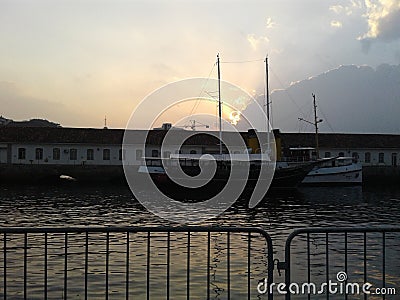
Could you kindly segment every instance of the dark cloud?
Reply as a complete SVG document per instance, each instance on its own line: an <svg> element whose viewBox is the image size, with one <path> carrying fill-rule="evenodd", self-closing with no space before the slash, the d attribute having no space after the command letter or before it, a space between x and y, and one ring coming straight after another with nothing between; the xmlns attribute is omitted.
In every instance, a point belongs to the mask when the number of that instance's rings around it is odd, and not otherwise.
<svg viewBox="0 0 400 300"><path fill-rule="evenodd" d="M367 38L363 39L360 40L361 46L361 48L364 54L368 54L371 47L371 39Z"/></svg>
<svg viewBox="0 0 400 300"><path fill-rule="evenodd" d="M377 38L383 40L381 41L390 42L399 39L400 39L400 7L396 10L392 11L384 17L380 19L378 25L377 23L377 28L378 34Z"/></svg>
<svg viewBox="0 0 400 300"><path fill-rule="evenodd" d="M365 15L368 21L369 31L361 37L359 39L361 42L363 52L368 52L373 41L379 41L387 43L400 39L400 5L398 0L388 0L388 1L377 3L371 3L367 4L367 12Z"/></svg>
<svg viewBox="0 0 400 300"><path fill-rule="evenodd" d="M316 93L319 117L325 120L320 125L321 131L326 132L350 132L377 133L398 133L400 129L398 114L400 110L400 65L394 66L383 64L374 69L367 66L343 66L314 77L300 81L283 90L276 91L272 93L274 127L279 128L283 131L313 131L312 126L298 121L299 117L309 120L313 118L311 93Z"/></svg>

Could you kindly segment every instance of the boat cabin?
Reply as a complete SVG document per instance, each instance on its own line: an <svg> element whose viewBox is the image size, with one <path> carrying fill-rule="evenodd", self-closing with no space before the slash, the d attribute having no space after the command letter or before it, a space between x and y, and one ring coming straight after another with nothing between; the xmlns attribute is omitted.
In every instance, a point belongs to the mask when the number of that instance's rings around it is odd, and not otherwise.
<svg viewBox="0 0 400 300"><path fill-rule="evenodd" d="M293 147L285 151L284 152L283 160L289 162L303 162L312 161L317 159L317 156L316 149L312 147Z"/></svg>

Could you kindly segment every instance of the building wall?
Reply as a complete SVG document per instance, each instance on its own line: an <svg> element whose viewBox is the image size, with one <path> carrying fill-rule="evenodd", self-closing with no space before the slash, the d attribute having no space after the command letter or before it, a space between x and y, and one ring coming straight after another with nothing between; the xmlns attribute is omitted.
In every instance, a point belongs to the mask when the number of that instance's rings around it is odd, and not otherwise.
<svg viewBox="0 0 400 300"><path fill-rule="evenodd" d="M121 165L120 150L122 157L126 164L135 165L141 165L144 157L153 157L158 158L167 156L168 147L161 155L160 147L151 145L145 148L145 154L141 145L129 145L122 149L121 145L112 145L74 144L12 144L11 149L11 163L16 164L44 164L91 165ZM181 153L188 154L194 151L198 154L202 153L202 147L196 146L184 146ZM7 145L0 146L0 163L7 163ZM60 149L60 155L59 159L54 159L53 152L54 147ZM110 152L109 160L103 159L103 150L107 148ZM93 150L93 160L88 160L87 152L88 148ZM37 149L42 149L43 154L41 159L37 159L36 154ZM19 159L19 155L20 149L25 149L25 159ZM71 159L71 152L76 149L76 159ZM171 154L173 150L169 149Z"/></svg>
<svg viewBox="0 0 400 300"><path fill-rule="evenodd" d="M9 158L12 164L58 164L79 165L83 164L92 165L121 165L120 152L121 151L126 164L133 165L141 165L144 157L162 157L167 158L169 153L175 153L176 147L167 148L161 153L160 147L155 145L150 145L146 147L145 153L140 145L130 145L121 150L121 145L115 145L73 144L11 144L11 153L8 153L8 144L0 144L0 164L6 164ZM396 166L400 166L400 149L366 149L320 148L320 157L326 157L326 153L331 157L343 155L348 156L358 155L358 161L365 166L392 166L396 162ZM209 151L211 147L206 148L199 146L183 146L181 154L188 154L192 153L201 154ZM56 161L53 157L53 148L60 148L60 159ZM110 149L110 160L103 160L103 149ZM19 148L25 148L25 159L18 159ZM43 149L43 155L42 159L36 159L36 148ZM93 149L93 160L87 160L87 149ZM77 153L76 160L71 160L71 149L76 149ZM365 153L370 153L370 162L366 161ZM380 153L383 153L383 162L379 162ZM216 151L220 148L216 145L214 150ZM396 155L394 160L393 154Z"/></svg>
<svg viewBox="0 0 400 300"><path fill-rule="evenodd" d="M343 152L344 156L352 157L356 152L358 156L358 162L362 163L363 166L400 166L400 144L398 149L354 149L332 148L328 149L320 148L320 157L326 157L327 152L329 152L330 156L340 156ZM370 160L368 163L366 160L366 153L370 153ZM383 161L379 161L380 153L383 153Z"/></svg>
<svg viewBox="0 0 400 300"><path fill-rule="evenodd" d="M74 165L78 164L115 165L121 164L119 157L119 149L122 148L118 145L103 146L105 145L90 145L68 144L12 144L12 164L65 164ZM103 158L103 149L110 149L110 160L104 160ZM54 159L53 154L53 148L60 148L60 155L59 159ZM41 159L36 159L36 149L43 149L43 155ZM87 160L87 149L93 149L93 160ZM25 149L25 159L19 159L19 149ZM71 159L71 155L72 149L76 149L76 160Z"/></svg>

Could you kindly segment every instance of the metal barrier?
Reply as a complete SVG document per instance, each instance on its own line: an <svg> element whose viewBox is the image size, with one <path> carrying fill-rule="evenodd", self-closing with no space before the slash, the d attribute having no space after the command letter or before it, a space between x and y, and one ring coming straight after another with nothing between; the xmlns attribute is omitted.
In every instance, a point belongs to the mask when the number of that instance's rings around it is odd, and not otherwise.
<svg viewBox="0 0 400 300"><path fill-rule="evenodd" d="M255 298L262 299L272 299L272 294L258 295L256 287L259 279L267 275L268 285L273 281L273 255L271 238L264 230L254 228L194 227L72 227L68 228L0 228L0 248L3 253L0 258L0 294L3 298L44 299L52 298L57 299L120 298L149 299L208 299L212 298L235 299Z"/></svg>
<svg viewBox="0 0 400 300"><path fill-rule="evenodd" d="M299 284L295 287L292 282L299 283L302 279L308 292L304 293L302 297L322 299L317 290L311 291L310 283L315 284L317 288L331 280L336 282L335 289L341 286L342 291L338 290L334 293L325 292L326 299L335 294L341 294L343 300L356 293L355 289L366 283L372 284L372 290L368 290L376 298L386 299L386 295L392 295L396 288L400 290L400 227L355 228L349 227L337 228L312 228L295 230L287 239L285 249L285 262L278 263L278 267L285 272L286 299L296 298L289 288L292 283L292 292ZM362 298L367 299L368 294L361 291L358 299ZM329 287L325 286L325 291Z"/></svg>
<svg viewBox="0 0 400 300"><path fill-rule="evenodd" d="M345 299L353 297L367 299L368 294L361 291L355 291L356 284L368 283L375 288L385 289L385 293L373 295L373 299L385 299L400 287L400 227L355 228L351 227L333 228L316 228L300 229L293 232L286 241L284 262L277 262L278 272L285 271L284 282L276 283L273 279L274 262L272 240L266 232L258 228L202 227L73 227L69 228L0 228L0 248L3 253L0 257L0 298L36 299L66 299L111 298L122 299L270 299L277 295L289 299L334 298ZM336 288L341 284L343 289L333 293L327 290L329 282L334 282ZM277 290L278 284L284 284L284 290ZM307 290L298 288L304 282ZM265 294L259 291L260 284L264 288ZM324 287L323 293L318 293L320 287Z"/></svg>

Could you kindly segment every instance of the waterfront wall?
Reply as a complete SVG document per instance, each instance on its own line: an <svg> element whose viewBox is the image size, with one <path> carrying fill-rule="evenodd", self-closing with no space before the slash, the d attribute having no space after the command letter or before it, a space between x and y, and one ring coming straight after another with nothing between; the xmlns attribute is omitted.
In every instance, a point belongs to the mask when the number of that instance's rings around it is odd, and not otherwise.
<svg viewBox="0 0 400 300"><path fill-rule="evenodd" d="M60 175L66 175L83 182L117 182L121 183L125 182L125 177L122 165L60 165L52 164L47 165L29 164L0 164L0 182L43 182L59 180ZM386 166L363 166L363 184L369 185L391 183L389 184L400 183L400 167ZM132 165L131 168L138 168L138 166Z"/></svg>
<svg viewBox="0 0 400 300"><path fill-rule="evenodd" d="M56 164L48 165L40 165L34 164L30 165L18 164L0 164L0 182L11 182L16 183L29 182L44 183L58 181L61 175L68 176L81 182L112 182L121 183L125 182L125 177L122 165L117 166L113 165L54 165ZM132 166L133 168L137 168L137 166Z"/></svg>
<svg viewBox="0 0 400 300"><path fill-rule="evenodd" d="M390 183L395 183L399 184L400 182L400 168L399 166L395 167L391 166L363 166L363 183L368 184L372 184L377 183L375 184Z"/></svg>

